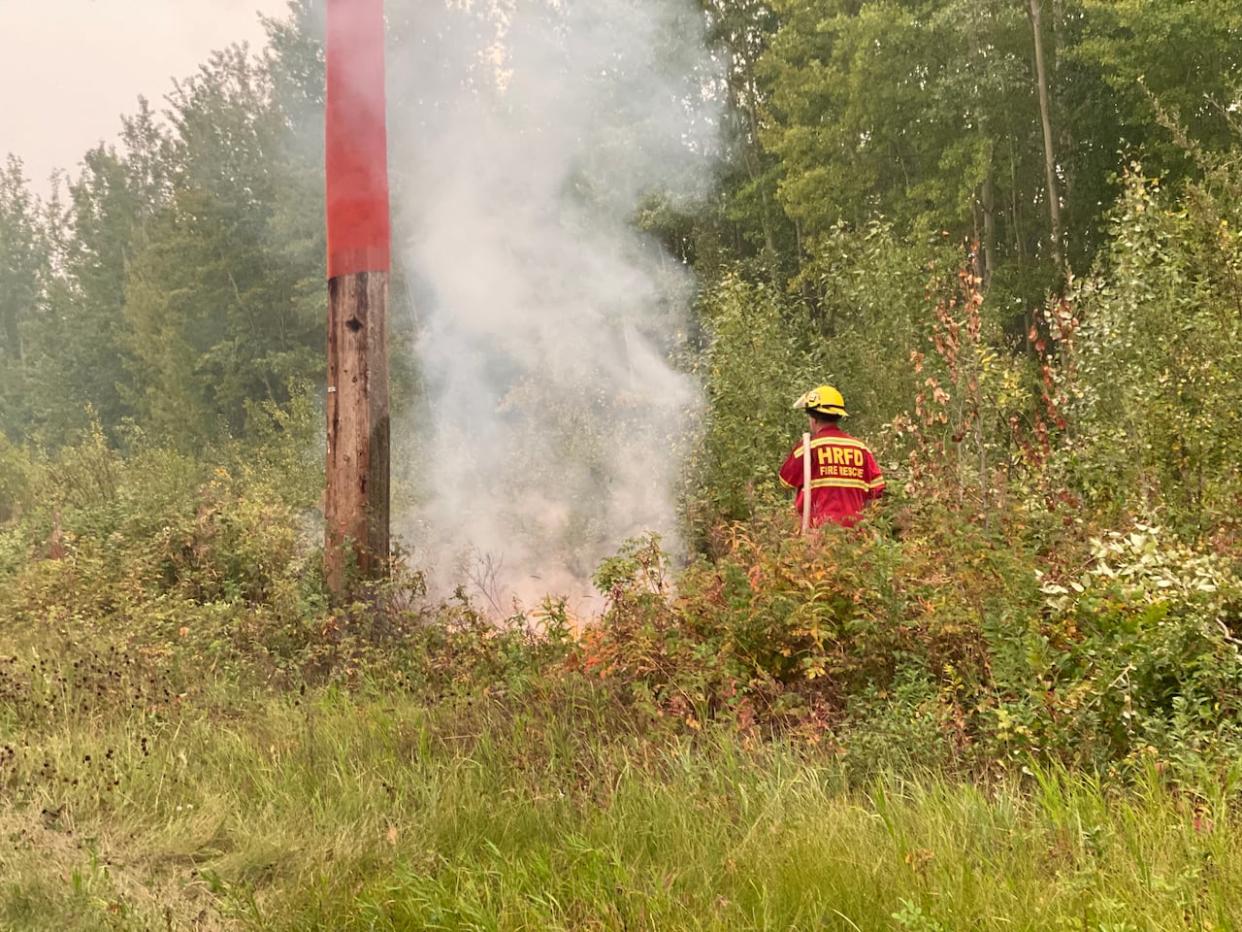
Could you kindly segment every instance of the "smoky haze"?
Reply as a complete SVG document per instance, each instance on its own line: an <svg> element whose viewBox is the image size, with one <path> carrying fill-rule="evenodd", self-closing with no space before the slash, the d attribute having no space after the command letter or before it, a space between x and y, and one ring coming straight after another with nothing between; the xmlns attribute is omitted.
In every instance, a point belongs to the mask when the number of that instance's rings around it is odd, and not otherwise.
<svg viewBox="0 0 1242 932"><path fill-rule="evenodd" d="M703 401L694 380L669 362L682 345L693 284L686 269L632 223L636 212L654 193L675 201L702 197L710 186L720 120L710 94L717 70L707 51L702 16L688 0L521 0L482 12L422 3L388 8L394 39L389 78L397 258L410 283L423 402L407 421L393 424L397 443L413 442L421 503L395 523L443 589L467 578L504 611L515 597L528 607L546 593L588 597L593 567L627 538L651 529L675 545L678 485Z"/></svg>
<svg viewBox="0 0 1242 932"><path fill-rule="evenodd" d="M6 41L0 63L0 155L10 152L22 158L28 174L41 194L49 191L48 179L55 170L74 170L85 151L101 141L115 138L122 114L134 112L137 95L145 95L158 105L163 95L171 90L172 78L192 74L212 51L238 41L260 45L265 35L259 14L278 15L287 10L286 0L0 0L0 34Z"/></svg>

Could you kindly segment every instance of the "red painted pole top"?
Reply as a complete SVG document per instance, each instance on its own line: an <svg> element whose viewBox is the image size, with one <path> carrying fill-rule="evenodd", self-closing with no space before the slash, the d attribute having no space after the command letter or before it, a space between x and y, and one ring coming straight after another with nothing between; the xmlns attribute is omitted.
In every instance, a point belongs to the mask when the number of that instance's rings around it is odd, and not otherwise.
<svg viewBox="0 0 1242 932"><path fill-rule="evenodd" d="M326 38L326 205L329 278L369 271L389 271L391 262L391 240L387 148L383 0L328 0Z"/></svg>

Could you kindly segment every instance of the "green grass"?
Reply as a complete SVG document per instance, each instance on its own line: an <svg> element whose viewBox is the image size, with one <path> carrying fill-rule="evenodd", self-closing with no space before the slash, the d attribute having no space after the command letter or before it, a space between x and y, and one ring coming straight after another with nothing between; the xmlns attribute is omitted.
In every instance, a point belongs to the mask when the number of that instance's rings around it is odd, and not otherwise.
<svg viewBox="0 0 1242 932"><path fill-rule="evenodd" d="M399 929L1230 929L1242 926L1242 833L1222 790L1212 798L1174 791L1155 771L1124 791L1064 773L1042 773L986 786L932 774L849 785L826 752L756 744L722 731L683 741L641 734L593 694L452 703L429 709L408 698L321 693L299 698L241 698L208 691L174 715L54 703L38 714L17 704L0 705L0 740L15 752L0 768L0 929Z"/></svg>

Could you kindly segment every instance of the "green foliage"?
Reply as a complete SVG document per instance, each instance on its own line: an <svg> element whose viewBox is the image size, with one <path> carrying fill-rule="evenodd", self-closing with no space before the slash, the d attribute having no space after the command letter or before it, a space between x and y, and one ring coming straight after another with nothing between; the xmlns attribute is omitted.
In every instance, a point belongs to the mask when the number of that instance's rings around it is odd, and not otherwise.
<svg viewBox="0 0 1242 932"><path fill-rule="evenodd" d="M829 529L821 538L790 538L786 524L777 522L759 539L742 527L732 529L728 552L715 562L693 565L680 579L677 600L667 599L649 582L658 556L650 553L635 565L643 571L611 586L611 608L599 630L587 635L587 668L635 685L635 695L659 712L678 714L694 725L716 715L736 716L744 727L780 722L813 732L839 722L854 698L893 682L903 663L936 673L948 666L960 667L973 651L969 639L956 637L961 627L942 630L943 619L913 609L929 596L921 587L939 583L938 571L919 579L929 568L910 559L914 550L880 535Z"/></svg>
<svg viewBox="0 0 1242 932"><path fill-rule="evenodd" d="M1011 340L1029 330L1032 309L1064 279L1049 263L1043 144L1031 64L1033 37L1022 3L944 1L713 2L702 9L725 70L718 81L702 81L725 105L722 127L728 146L719 196L695 207L663 205L657 191L639 220L707 279L706 320L727 302L779 302L785 340L803 348L792 375L811 370L846 381L861 410L888 422L910 399L907 360L929 304L919 292L944 271L946 254L973 240L973 270L983 281L987 315ZM248 405L286 401L288 385L318 380L322 367L322 54L315 3L299 0L267 25L269 44L258 58L233 48L217 54L172 93L167 123L144 101L122 125L118 144L89 151L79 174L44 204L30 194L18 162L8 162L0 188L0 322L7 354L0 392L7 435L60 447L89 425L88 405L114 442L128 419L187 448L246 433ZM1203 155L1224 158L1236 147L1237 15L1227 3L1073 0L1046 10L1044 41L1052 75L1053 121L1069 253L1080 272L1121 233L1109 224L1123 158L1140 156L1176 196L1184 183L1200 185L1213 174ZM749 492L718 492L716 509L730 517L746 513ZM779 297L736 293L736 281L769 283ZM749 468L738 462L722 470L732 488L747 486ZM400 39L409 26L398 10L391 27ZM396 397L406 395L400 364ZM1171 243L1188 231L1168 229ZM725 421L743 414L716 410Z"/></svg>
<svg viewBox="0 0 1242 932"><path fill-rule="evenodd" d="M791 408L792 401L813 385L829 381L844 391L851 413L850 428L880 446L879 428L904 412L924 380L910 360L913 353L930 350L926 323L928 294L944 290L944 282L951 281L955 250L936 242L910 244L898 238L891 223L877 221L858 233L840 224L814 242L814 253L793 288L815 295L813 302L800 299L735 272L727 275L700 299L699 311L708 339L699 364L711 410L706 439L698 452L698 475L703 487L694 516L701 522L744 519L777 494L775 471L805 427L805 419Z"/></svg>
<svg viewBox="0 0 1242 932"><path fill-rule="evenodd" d="M40 316L46 283L50 272L51 246L47 229L38 204L29 192L21 163L11 154L0 168L0 431L11 437L20 436L29 415L25 367L32 330Z"/></svg>
<svg viewBox="0 0 1242 932"><path fill-rule="evenodd" d="M17 843L0 855L0 925L82 914L151 925L114 862L68 851L57 820L104 848L138 838L154 877L193 862L202 901L237 924L382 928L414 925L988 928L1005 917L1039 928L1232 928L1242 910L1227 868L1238 838L1230 819L1242 739L1242 558L1236 508L1242 499L1242 189L1235 122L1238 13L1223 2L1069 0L1044 7L1057 162L1073 277L1052 265L1030 23L1021 3L870 0L711 2L702 6L726 70L718 84L731 153L710 204L669 204L654 191L636 221L700 274L698 370L710 404L686 506L698 552L677 568L652 536L629 542L595 573L608 610L585 627L556 599L527 614L496 620L459 594L440 603L404 559L354 605L331 606L320 571L322 226L322 57L313 2L293 3L261 58L229 49L176 87L165 123L145 103L60 192L41 204L12 160L0 174L0 788L0 832ZM859 529L797 537L774 472L804 427L790 400L824 380L837 384L891 479L888 498ZM566 419L551 442L577 463L604 456L603 430ZM990 791L880 778L888 770L986 774ZM554 544L572 561L595 530L586 516ZM555 409L556 400L532 383L513 402ZM841 869L839 853L862 846L883 856ZM195 923L204 907L157 892Z"/></svg>
<svg viewBox="0 0 1242 932"><path fill-rule="evenodd" d="M283 388L291 379L312 377L320 370L322 315L303 312L297 293L303 278L319 277L319 256L294 256L267 246L288 233L275 225L274 209L277 199L269 166L280 158L282 134L287 131L271 98L270 79L263 68L238 49L217 55L198 75L180 85L173 99L176 134L171 141L171 197L147 226L147 245L135 256L128 274L124 307L133 364L130 377L136 410L149 428L189 444L239 432L248 400L283 400Z"/></svg>
<svg viewBox="0 0 1242 932"><path fill-rule="evenodd" d="M128 156L102 145L86 154L82 174L68 185L69 204L62 208L59 195L48 207L49 223L53 228L58 270L46 289L47 310L31 328L31 347L27 362L27 403L30 409L29 434L51 445L63 445L91 423L89 409L110 432L134 413L125 387L131 367L122 315L128 260L141 244L143 225L163 201L166 187L166 143L153 111L142 101L138 115L126 121L122 140Z"/></svg>
<svg viewBox="0 0 1242 932"><path fill-rule="evenodd" d="M778 4L782 24L761 64L772 93L764 140L782 164L781 203L810 239L824 235L842 221L860 229L881 212L921 239L944 230L956 241L972 237L982 243L988 278L1009 265L1026 266L1037 260L1047 218L1031 207L1042 197L1042 155L1034 80L1030 72L1032 36L1020 3L947 1L928 3L833 2L829 4L795 1Z"/></svg>
<svg viewBox="0 0 1242 932"><path fill-rule="evenodd" d="M1114 532L1092 543L1090 566L1077 578L1046 582L1042 589L1051 621L1046 648L1040 652L1038 674L1051 687L1037 725L1050 745L1060 745L1063 753L1085 763L1146 753L1168 758L1212 753L1214 743L1236 747L1242 723L1242 657L1237 636L1242 629L1242 581L1229 563L1214 553L1197 553L1166 532L1141 525L1127 534Z"/></svg>
<svg viewBox="0 0 1242 932"><path fill-rule="evenodd" d="M1157 173L1183 179L1197 175L1198 168L1159 120L1160 110L1172 112L1193 139L1212 150L1223 151L1235 145L1235 128L1230 125L1229 105L1235 103L1242 80L1242 55L1236 38L1242 27L1242 16L1235 4L1222 0L1191 3L1173 3L1150 0L1083 0L1081 18L1074 30L1078 39L1066 55L1072 68L1095 71L1107 83L1110 110L1114 110L1122 137ZM1079 88L1069 87L1069 99L1074 100ZM1101 128L1116 132L1110 121Z"/></svg>
<svg viewBox="0 0 1242 932"><path fill-rule="evenodd" d="M699 308L710 337L702 365L711 413L706 438L698 452L698 465L707 497L700 503L701 519L709 522L719 516L736 519L749 514L758 496L772 492L774 470L786 456L799 423L790 405L807 387L825 380L816 367L815 329L803 305L787 300L770 286L748 282L737 276L729 276L702 300Z"/></svg>
<svg viewBox="0 0 1242 932"><path fill-rule="evenodd" d="M793 286L813 295L819 332L809 345L821 370L831 374L845 391L851 414L851 426L858 424L866 435L904 411L922 384L910 363L912 353L929 351L929 305L951 285L962 257L959 249L938 236L921 239L899 236L894 222L878 217L858 230L839 223L810 242L807 261Z"/></svg>
<svg viewBox="0 0 1242 932"><path fill-rule="evenodd" d="M757 64L764 101L761 139L777 160L780 203L806 240L824 234L842 220L859 229L881 212L919 237L936 230L980 242L982 276L1027 305L1048 285L1048 218L1043 145L1033 69L1033 34L1024 3L951 0L915 3L785 0L774 5L780 21ZM1062 178L1062 213L1069 230L1068 251L1075 267L1085 269L1107 238L1107 212L1116 195L1121 159L1141 154L1159 172L1183 181L1203 174L1161 122L1170 112L1200 144L1218 152L1235 145L1229 117L1242 70L1237 49L1238 14L1227 2L1190 4L1163 0L1077 0L1053 5L1045 11L1042 41L1050 70L1054 157Z"/></svg>
<svg viewBox="0 0 1242 932"><path fill-rule="evenodd" d="M32 505L32 474L35 468L27 453L0 433L0 527L20 516Z"/></svg>
<svg viewBox="0 0 1242 932"><path fill-rule="evenodd" d="M602 569L598 583L610 594L611 610L583 642L584 669L619 685L639 707L698 729L708 720L726 719L743 728L775 727L835 743L851 766L878 759L894 764L917 762L991 767L1023 764L1033 756L1091 768L1138 767L1148 755L1183 767L1239 748L1242 713L1242 584L1233 561L1144 527L1095 542L1088 553L1075 553L1075 533L1030 523L1019 505L998 535L937 507L925 507L909 515L899 540L880 532L827 529L812 539L792 537L781 522L756 535L754 527L733 527L727 553L687 569L671 597L661 555L651 542L633 545ZM1065 574L1085 561L1088 568L1075 577Z"/></svg>
<svg viewBox="0 0 1242 932"><path fill-rule="evenodd" d="M0 425L11 437L32 437L54 447L67 443L95 417L115 442L129 421L189 449L244 432L248 404L287 401L287 386L317 378L322 369L323 229L316 145L306 141L322 116L306 98L304 82L313 80L300 37L272 24L273 47L262 60L237 47L217 54L196 75L176 85L165 122L142 100L135 115L124 120L119 146L100 145L85 156L82 172L45 204L31 197L15 160L0 178L0 324L5 371L0 383L4 414ZM312 28L310 10L299 7L301 29Z"/></svg>
<svg viewBox="0 0 1242 932"><path fill-rule="evenodd" d="M1059 370L1072 434L1063 452L1066 481L1094 497L1119 501L1143 514L1167 506L1170 519L1202 528L1232 509L1239 490L1236 465L1242 455L1242 414L1237 403L1242 377L1242 318L1237 299L1242 250L1236 201L1223 200L1210 189L1172 202L1136 168L1128 175L1126 194L1117 211L1109 254L1099 273L1080 282L1072 300L1082 327L1062 336L1064 364Z"/></svg>
<svg viewBox="0 0 1242 932"><path fill-rule="evenodd" d="M830 755L784 745L760 746L720 732L674 741L652 740L610 710L605 692L582 689L538 702L479 696L429 707L396 692L347 695L332 689L273 699L233 691L188 696L156 713L140 703L121 715L83 715L70 703L19 704L40 723L0 764L7 804L0 814L0 925L24 929L179 928L395 930L433 925L455 928L739 929L1229 929L1242 911L1235 774L1231 791L1174 783L1150 769L1129 793L1052 767L979 787L938 776L879 773L851 782ZM146 669L132 656L100 659L97 683L109 696L147 694ZM20 701L30 696L20 670L0 663L0 687ZM52 660L36 674L51 684L72 668Z"/></svg>
<svg viewBox="0 0 1242 932"><path fill-rule="evenodd" d="M128 916L143 928L153 901L166 916L219 916L242 926L394 927L434 914L456 921L573 924L583 915L620 925L737 927L764 915L775 925L863 923L912 928L983 927L1009 914L1070 927L1084 916L1120 924L1141 908L1170 927L1226 922L1239 908L1232 877L1187 867L1231 857L1242 697L1242 589L1236 557L1145 526L1095 539L1011 495L988 523L932 494L909 505L906 517L800 539L775 517L729 528L716 558L674 573L655 538L632 541L596 573L611 606L600 623L576 634L561 603L524 617L490 620L460 597L438 605L405 569L358 604L331 609L321 587L315 538L299 512L309 466L296 455L312 404L254 412L263 450L226 447L216 468L132 434L120 457L97 426L48 461L11 449L38 503L0 534L0 733L23 737L0 748L1 829L16 841L1 853L0 917L29 926L32 916ZM989 773L987 792L931 773ZM1061 763L1128 778L1107 782L1057 769ZM1003 886L969 880L985 868L1007 877ZM877 857L840 864L862 841ZM860 870L883 892L858 893ZM5 557L13 539L28 550L19 560Z"/></svg>
<svg viewBox="0 0 1242 932"><path fill-rule="evenodd" d="M195 676L206 670L223 681L278 688L328 681L351 685L379 682L427 696L508 683L516 690L531 675L552 675L570 648L569 620L564 604L552 600L530 614L501 622L486 616L462 597L441 605L428 600L421 576L403 564L356 604L331 608L321 572L321 522L314 511L320 491L321 461L311 441L323 418L309 393L297 390L289 406L257 405L250 411L253 442L227 444L213 451L214 463L194 458L132 430L126 435L126 455L116 452L97 423L53 456L38 459L4 442L0 471L12 513L0 529L0 639L5 651L56 642L58 656L89 658L111 651L132 652L157 664L172 691L194 690ZM91 690L70 676L66 688Z"/></svg>
<svg viewBox="0 0 1242 932"><path fill-rule="evenodd" d="M701 302L710 340L703 357L713 416L703 454L699 517L713 560L692 565L668 596L656 552L632 549L599 580L614 601L603 625L585 641L586 668L617 684L637 707L696 729L717 719L829 737L845 758L1009 768L1037 756L1091 768L1141 768L1145 759L1190 770L1238 747L1242 674L1238 651L1237 502L1239 347L1236 161L1199 153L1204 179L1170 194L1134 170L1112 221L1110 245L1092 275L1078 282L1025 333L1029 356L1014 356L1007 334L1012 318L970 269L952 275L948 250L900 238L880 221L860 233L841 224L815 239L793 297L733 274ZM772 473L801 427L784 405L795 383L835 380L874 430L898 500L878 520L896 535L826 533L812 542L791 538L792 522L757 518L780 493ZM1160 515L1168 531L1146 530L1150 515Z"/></svg>

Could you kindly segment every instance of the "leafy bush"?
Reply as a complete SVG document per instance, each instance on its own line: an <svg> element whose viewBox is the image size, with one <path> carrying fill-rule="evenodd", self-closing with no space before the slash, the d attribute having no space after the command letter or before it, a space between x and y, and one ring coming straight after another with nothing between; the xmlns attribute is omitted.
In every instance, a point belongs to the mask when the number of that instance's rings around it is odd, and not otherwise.
<svg viewBox="0 0 1242 932"><path fill-rule="evenodd" d="M1242 584L1229 537L1211 544L1141 524L1122 532L1096 528L1090 515L1047 510L1040 498L1011 493L999 469L985 510L961 495L962 473L951 457L920 473L921 495L897 494L854 530L833 527L799 538L785 508L762 506L751 521L716 526L713 553L675 572L655 537L633 540L598 568L596 584L609 600L603 619L575 636L563 602L500 621L477 610L463 594L442 604L429 600L419 573L399 562L392 577L354 605L331 606L320 574L319 529L305 512L305 485L292 428L267 456L229 448L215 467L133 437L124 457L93 431L50 460L21 459L30 483L30 509L0 532L0 558L9 573L0 594L0 627L9 649L55 646L90 667L100 650L127 651L174 694L218 677L286 689L305 683L396 689L434 700L450 695L537 695L542 702L567 701L584 686L645 727L696 731L714 723L751 732L791 735L833 748L853 773L880 759L895 766L1022 767L1033 755L1102 768L1156 759L1190 767L1239 747L1242 716Z"/></svg>
<svg viewBox="0 0 1242 932"><path fill-rule="evenodd" d="M630 560L609 566L611 607L600 628L587 634L588 669L635 683L636 693L659 709L695 718L734 713L745 725L761 721L811 728L840 723L854 700L872 690L884 690L912 671L944 685L978 681L985 673L981 614L1021 599L1003 571L1012 559L1006 550L989 547L965 527L942 537L936 516L925 516L917 539L895 540L876 527L858 532L830 527L812 538L794 538L780 517L756 526L733 526L727 551L714 563L695 563L679 579L677 597L668 596L658 552L651 543L629 549ZM942 558L951 551L969 553L957 575L949 576Z"/></svg>
<svg viewBox="0 0 1242 932"><path fill-rule="evenodd" d="M699 486L693 496L700 533L717 520L740 520L750 516L758 506L775 501L775 470L787 454L793 438L803 429L789 406L794 398L826 378L812 349L817 335L804 306L790 301L769 286L729 276L704 298L700 308L711 338L701 366L712 410L705 439L698 449L695 465Z"/></svg>
<svg viewBox="0 0 1242 932"><path fill-rule="evenodd" d="M32 474L34 467L25 451L14 445L2 434L0 434L0 525L19 516L28 509L31 501Z"/></svg>
<svg viewBox="0 0 1242 932"><path fill-rule="evenodd" d="M315 416L314 406L296 400L289 408L259 408L251 412L267 442L262 450L231 444L214 452L217 465L150 442L137 430L128 435L128 455L121 455L95 428L45 462L21 461L30 482L31 509L0 528L0 570L8 574L0 593L0 636L5 652L54 646L60 659L93 669L109 651L128 652L181 688L196 689L215 678L286 689L303 683L335 682L353 688L376 682L430 696L472 688L516 687L533 670L552 676L569 646L568 618L563 604L551 602L529 616L497 621L476 610L463 596L441 606L428 600L421 575L401 563L355 605L331 605L321 569L321 527L307 500L317 466L306 453L305 427ZM76 683L78 666L58 674Z"/></svg>
<svg viewBox="0 0 1242 932"><path fill-rule="evenodd" d="M836 745L848 757L1020 766L1032 755L1102 767L1155 755L1165 760L1218 755L1236 746L1242 714L1242 584L1227 558L1192 548L1167 533L1141 526L1126 534L1112 532L1088 547L1075 546L1077 527L1050 539L1047 525L1023 521L1021 505L997 531L934 505L912 510L899 540L884 532L882 523L855 532L831 528L812 538L793 537L783 522L732 527L728 549L716 562L693 564L672 587L655 541L634 542L601 569L598 582L610 593L610 608L600 627L587 633L582 647L583 669L615 684L650 714L678 719L695 729L711 718L792 731Z"/></svg>
<svg viewBox="0 0 1242 932"><path fill-rule="evenodd" d="M1206 187L1174 201L1136 166L1127 174L1125 195L1114 213L1112 247L1098 273L1079 282L1071 297L1082 328L1062 338L1058 371L1072 432L1059 452L1062 481L1086 494L1096 505L1118 504L1141 516L1164 510L1162 520L1199 531L1235 511L1241 491L1236 466L1242 455L1242 317L1238 305L1239 272L1242 268L1242 211L1238 209L1237 182L1227 175L1220 193Z"/></svg>
<svg viewBox="0 0 1242 932"><path fill-rule="evenodd" d="M1225 560L1215 554L1196 552L1160 529L1140 525L1129 533L1113 532L1092 543L1090 564L1078 577L1043 584L1049 645L1060 649L1046 651L1038 663L1047 691L1039 728L1031 737L1066 756L1093 763L1148 752L1164 756L1207 752L1218 741L1222 750L1242 735L1242 641L1242 581Z"/></svg>

